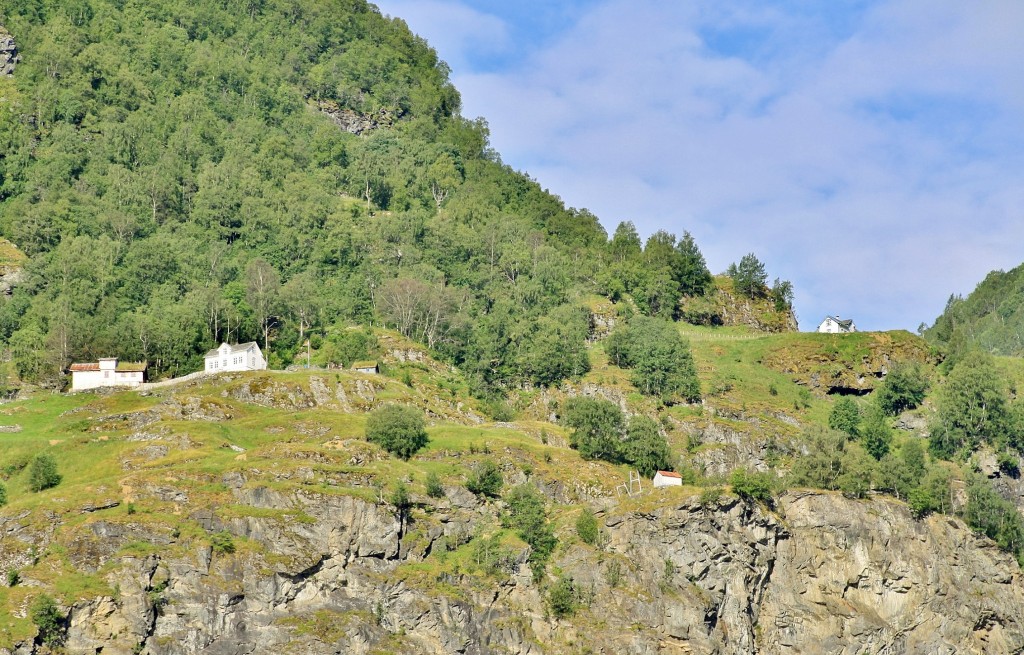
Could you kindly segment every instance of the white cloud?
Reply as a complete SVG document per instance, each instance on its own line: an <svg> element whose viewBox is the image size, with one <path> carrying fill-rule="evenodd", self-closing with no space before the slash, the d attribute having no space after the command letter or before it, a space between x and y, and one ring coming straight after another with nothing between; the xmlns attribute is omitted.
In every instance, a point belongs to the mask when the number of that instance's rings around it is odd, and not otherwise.
<svg viewBox="0 0 1024 655"><path fill-rule="evenodd" d="M592 209L611 231L619 220L633 220L646 234L658 229L693 232L714 270L721 270L747 252L757 252L773 275L791 279L797 288L797 307L806 326L827 312L854 316L860 325L873 328L913 327L936 316L950 292L967 293L991 268L1007 268L1020 263L1024 129L1019 119L1024 103L1024 44L1014 29L1024 23L1024 5L1015 0L951 3L910 0L879 1L861 13L838 17L837 28L819 15L796 15L758 3L668 3L651 0L607 0L585 12L573 27L542 49L524 54L518 65L495 72L473 72L469 56L452 77L464 95L465 115L487 117L494 145L508 163L525 170L572 205ZM722 55L703 39L711 31L758 34L748 42L734 41L738 56ZM484 30L508 33L486 16L476 16ZM456 61L467 52L466 38L453 36ZM421 25L408 15L414 31Z"/></svg>

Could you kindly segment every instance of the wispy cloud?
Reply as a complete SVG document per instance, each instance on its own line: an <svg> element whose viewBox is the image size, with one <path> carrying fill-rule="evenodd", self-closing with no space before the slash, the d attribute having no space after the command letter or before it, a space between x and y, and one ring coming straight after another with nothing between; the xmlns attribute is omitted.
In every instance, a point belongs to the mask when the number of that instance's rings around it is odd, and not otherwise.
<svg viewBox="0 0 1024 655"><path fill-rule="evenodd" d="M793 280L797 290L797 307L806 328L827 312L853 316L868 328L914 327L937 316L950 292L967 293L990 269L1012 267L1023 259L1019 245L1024 234L1024 125L1019 118L1024 107L1024 43L1016 32L1024 22L1024 5L1014 0L950 3L909 0L829 2L809 11L803 3L720 2L668 3L651 0L609 0L580 7L578 19L533 48L504 52L501 66L476 66L465 41L435 42L442 56L455 61L454 80L463 93L466 115L487 117L495 146L509 164L526 170L571 205L591 208L611 230L619 220L633 220L646 233L660 228L692 231L715 270L753 250L775 275ZM515 33L514 17L489 11L486 2L438 2L424 3L473 12L485 29ZM435 43L433 28L404 13L412 28ZM475 30L472 20L454 31Z"/></svg>

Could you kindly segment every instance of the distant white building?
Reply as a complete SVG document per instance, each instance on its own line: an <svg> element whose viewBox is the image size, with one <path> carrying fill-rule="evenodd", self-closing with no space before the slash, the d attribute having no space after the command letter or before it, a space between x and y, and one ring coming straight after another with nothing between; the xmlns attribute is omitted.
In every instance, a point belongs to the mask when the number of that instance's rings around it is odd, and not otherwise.
<svg viewBox="0 0 1024 655"><path fill-rule="evenodd" d="M252 341L247 343L231 345L223 342L219 347L208 352L205 356L205 373L211 373L258 370L263 370L267 369L267 363L257 343Z"/></svg>
<svg viewBox="0 0 1024 655"><path fill-rule="evenodd" d="M379 367L377 361L358 361L353 363L352 370L363 373L372 374L379 374Z"/></svg>
<svg viewBox="0 0 1024 655"><path fill-rule="evenodd" d="M117 358L100 358L98 362L80 363L73 363L70 367L72 378L72 392L105 387L136 387L144 382L145 372L148 366L147 362L126 362L118 363Z"/></svg>
<svg viewBox="0 0 1024 655"><path fill-rule="evenodd" d="M657 471L653 478L653 485L655 488L671 486L682 486L682 479L680 474L678 473L666 471Z"/></svg>
<svg viewBox="0 0 1024 655"><path fill-rule="evenodd" d="M828 316L820 323L816 332L835 334L850 333L857 332L857 327L852 319L839 319L838 317Z"/></svg>

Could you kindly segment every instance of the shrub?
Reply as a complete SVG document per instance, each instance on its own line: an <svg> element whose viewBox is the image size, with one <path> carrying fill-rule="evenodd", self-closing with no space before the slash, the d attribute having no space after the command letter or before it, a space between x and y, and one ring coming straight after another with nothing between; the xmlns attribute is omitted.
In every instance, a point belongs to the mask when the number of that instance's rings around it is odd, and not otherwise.
<svg viewBox="0 0 1024 655"><path fill-rule="evenodd" d="M214 552L220 554L232 554L236 550L231 533L225 531L221 531L210 536L210 544Z"/></svg>
<svg viewBox="0 0 1024 655"><path fill-rule="evenodd" d="M425 484L426 487L425 491L427 495L432 498L441 498L445 496L445 494L443 486L439 476L434 472L430 472L427 477Z"/></svg>
<svg viewBox="0 0 1024 655"><path fill-rule="evenodd" d="M46 453L41 453L34 458L31 463L29 469L29 487L34 493L57 486L61 482L62 478L57 469L57 464L53 456Z"/></svg>
<svg viewBox="0 0 1024 655"><path fill-rule="evenodd" d="M622 568L618 559L609 561L605 571L605 577L606 581L610 587L615 588L621 583L623 577Z"/></svg>
<svg viewBox="0 0 1024 655"><path fill-rule="evenodd" d="M702 490L698 501L701 507L705 508L718 505L722 494L722 489L719 487L707 487Z"/></svg>
<svg viewBox="0 0 1024 655"><path fill-rule="evenodd" d="M549 609L554 616L558 618L564 618L573 616L577 609L578 604L576 591L574 583L571 577L561 576L552 586L549 591L548 598Z"/></svg>
<svg viewBox="0 0 1024 655"><path fill-rule="evenodd" d="M403 481L399 480L392 491L388 499L390 504L394 506L399 513L406 513L412 506L412 502L409 494L407 485Z"/></svg>
<svg viewBox="0 0 1024 655"><path fill-rule="evenodd" d="M389 452L403 459L407 460L429 442L422 413L413 408L399 405L389 404L375 410L367 417L366 430L367 440L380 446Z"/></svg>
<svg viewBox="0 0 1024 655"><path fill-rule="evenodd" d="M576 521L576 530L578 535L583 542L590 545L594 545L598 542L599 532L597 519L589 509L584 509Z"/></svg>
<svg viewBox="0 0 1024 655"><path fill-rule="evenodd" d="M7 573L7 581L9 587L13 587L17 585L21 580L20 576L20 572L16 569L9 569Z"/></svg>
<svg viewBox="0 0 1024 655"><path fill-rule="evenodd" d="M828 424L830 428L844 433L852 438L856 438L859 434L860 416L860 412L855 401L846 397L842 397L837 400L833 406L828 419Z"/></svg>
<svg viewBox="0 0 1024 655"><path fill-rule="evenodd" d="M499 494L500 490L503 485L503 479L501 471L494 461L488 459L481 462L476 465L467 480L465 486L471 492L477 495L495 497Z"/></svg>
<svg viewBox="0 0 1024 655"><path fill-rule="evenodd" d="M7 505L7 492L6 487L2 484L0 484L0 506Z"/></svg>
<svg viewBox="0 0 1024 655"><path fill-rule="evenodd" d="M1008 452L1003 451L998 456L998 467L1001 473L1015 479L1020 478L1020 467L1018 457Z"/></svg>
<svg viewBox="0 0 1024 655"><path fill-rule="evenodd" d="M62 646L65 638L64 631L64 617L54 599L46 594L42 594L34 599L29 609L29 616L33 623L38 629L38 639L43 643L52 648Z"/></svg>
<svg viewBox="0 0 1024 655"><path fill-rule="evenodd" d="M752 472L741 469L736 469L731 473L730 483L734 492L745 500L762 502L771 507L773 500L773 480L771 474L766 472Z"/></svg>
<svg viewBox="0 0 1024 655"><path fill-rule="evenodd" d="M549 557L554 551L557 541L552 528L547 519L544 499L531 485L521 485L512 490L506 500L510 508L504 519L505 526L516 529L518 535L531 546L530 561L535 579L539 580Z"/></svg>
<svg viewBox="0 0 1024 655"><path fill-rule="evenodd" d="M868 452L856 444L848 444L843 455L841 462L842 471L837 480L839 488L846 496L857 498L863 498L871 488L871 484L875 471L876 462Z"/></svg>
<svg viewBox="0 0 1024 655"><path fill-rule="evenodd" d="M566 400L563 407L562 423L574 430L570 437L570 445L578 450L581 456L587 459L598 459L614 462L618 460L625 419L619 406L608 400L585 397L576 397Z"/></svg>

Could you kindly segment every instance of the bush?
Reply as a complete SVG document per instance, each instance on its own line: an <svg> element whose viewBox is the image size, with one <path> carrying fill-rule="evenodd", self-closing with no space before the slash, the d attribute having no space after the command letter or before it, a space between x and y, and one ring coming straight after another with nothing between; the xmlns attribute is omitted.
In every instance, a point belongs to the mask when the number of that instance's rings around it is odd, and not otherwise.
<svg viewBox="0 0 1024 655"><path fill-rule="evenodd" d="M733 492L745 500L762 502L770 507L773 502L773 494L774 482L771 474L766 472L752 472L741 469L736 469L731 473L730 482Z"/></svg>
<svg viewBox="0 0 1024 655"><path fill-rule="evenodd" d="M540 579L548 559L558 543L552 528L547 519L544 499L531 485L521 485L512 490L506 499L509 509L503 521L506 526L516 529L518 536L531 546L530 561L535 579Z"/></svg>
<svg viewBox="0 0 1024 655"><path fill-rule="evenodd" d="M29 487L34 493L57 486L62 481L62 476L58 473L56 460L50 455L46 453L41 453L34 458L31 463L29 469Z"/></svg>
<svg viewBox="0 0 1024 655"><path fill-rule="evenodd" d="M214 552L218 554L232 554L236 550L231 533L225 531L221 531L210 536L210 544Z"/></svg>
<svg viewBox="0 0 1024 655"><path fill-rule="evenodd" d="M576 591L574 583L571 577L561 576L549 590L548 599L549 608L552 614L557 618L564 618L573 616L577 609L578 604Z"/></svg>
<svg viewBox="0 0 1024 655"><path fill-rule="evenodd" d="M614 462L618 461L625 420L622 411L616 404L606 400L586 397L574 397L566 400L562 409L562 423L574 430L570 437L570 445L578 450L584 459L598 459Z"/></svg>
<svg viewBox="0 0 1024 655"><path fill-rule="evenodd" d="M596 545L599 537L599 529L597 520L593 513L588 509L584 509L576 521L576 530L578 535L583 542L590 545Z"/></svg>
<svg viewBox="0 0 1024 655"><path fill-rule="evenodd" d="M380 446L389 452L403 459L407 460L428 443L428 436L425 429L425 423L422 413L412 407L390 404L373 411L366 420L366 436L367 440Z"/></svg>
<svg viewBox="0 0 1024 655"><path fill-rule="evenodd" d="M0 483L0 506L6 505L8 500L6 486Z"/></svg>
<svg viewBox="0 0 1024 655"><path fill-rule="evenodd" d="M977 475L970 480L967 486L968 501L964 509L964 517L968 524L978 532L992 538L1002 549L1014 554L1020 562L1024 555L1024 520L1011 502L1003 498L983 476Z"/></svg>
<svg viewBox="0 0 1024 655"><path fill-rule="evenodd" d="M1020 468L1019 459L1016 455L1003 451L998 456L998 467L1001 473L1015 479L1020 478Z"/></svg>
<svg viewBox="0 0 1024 655"><path fill-rule="evenodd" d="M29 610L29 617L38 630L38 639L43 643L52 648L59 647L63 645L65 639L64 628L65 617L61 612L54 599L46 594L42 594L34 599Z"/></svg>
<svg viewBox="0 0 1024 655"><path fill-rule="evenodd" d="M860 416L860 412L855 401L846 397L841 397L834 404L828 419L828 424L830 428L844 433L852 438L856 438L859 434Z"/></svg>
<svg viewBox="0 0 1024 655"><path fill-rule="evenodd" d="M408 491L408 488L404 481L399 480L395 485L388 499L389 503L395 507L397 512L403 515L407 513L412 506L412 501Z"/></svg>
<svg viewBox="0 0 1024 655"><path fill-rule="evenodd" d="M439 476L434 472L430 472L427 477L425 484L425 491L427 495L432 498L442 498L445 496L445 492Z"/></svg>
<svg viewBox="0 0 1024 655"><path fill-rule="evenodd" d="M479 496L486 496L495 497L499 494L500 490L503 485L503 479L501 471L494 461L489 459L483 461L476 465L467 480L465 487L471 492Z"/></svg>

